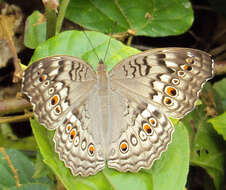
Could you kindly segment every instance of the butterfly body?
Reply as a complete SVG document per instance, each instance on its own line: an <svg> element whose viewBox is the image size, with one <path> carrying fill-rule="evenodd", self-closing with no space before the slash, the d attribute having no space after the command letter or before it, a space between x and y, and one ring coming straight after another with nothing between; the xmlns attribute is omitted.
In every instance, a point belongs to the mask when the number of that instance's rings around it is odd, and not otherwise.
<svg viewBox="0 0 226 190"><path fill-rule="evenodd" d="M105 161L109 167L124 172L137 172L142 168L150 168L155 160L159 159L161 155L167 148L172 139L174 128L168 117L181 118L193 109L202 87L207 80L213 77L213 62L209 54L198 50L183 48L167 48L147 51L130 57L120 62L108 74L105 63L100 61L95 72L86 62L79 58L62 55L44 58L34 63L25 70L23 77L22 90L30 99L34 107L34 111L40 123L50 130L56 130L54 138L55 149L61 159L74 175L88 176L93 175L105 168Z"/></svg>

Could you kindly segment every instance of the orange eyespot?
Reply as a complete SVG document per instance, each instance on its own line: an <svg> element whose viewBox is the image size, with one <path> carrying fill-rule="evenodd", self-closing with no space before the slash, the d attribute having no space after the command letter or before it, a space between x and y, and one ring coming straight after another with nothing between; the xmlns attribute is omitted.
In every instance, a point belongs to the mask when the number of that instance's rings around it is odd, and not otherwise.
<svg viewBox="0 0 226 190"><path fill-rule="evenodd" d="M194 58L192 57L188 57L187 59L186 57L186 62L189 64L193 64L194 62Z"/></svg>
<svg viewBox="0 0 226 190"><path fill-rule="evenodd" d="M152 119L149 120L149 121L154 127L156 124L156 120L152 118Z"/></svg>
<svg viewBox="0 0 226 190"><path fill-rule="evenodd" d="M74 129L70 132L70 137L72 141L75 137L76 135L76 130Z"/></svg>
<svg viewBox="0 0 226 190"><path fill-rule="evenodd" d="M88 149L90 154L93 155L93 154L95 150L94 146L91 144Z"/></svg>
<svg viewBox="0 0 226 190"><path fill-rule="evenodd" d="M144 124L143 128L144 130L147 134L151 134L152 132L152 130L149 124L145 123L147 124Z"/></svg>
<svg viewBox="0 0 226 190"><path fill-rule="evenodd" d="M54 98L51 99L51 104L54 105L58 103L59 99L60 98L56 95L52 97Z"/></svg>
<svg viewBox="0 0 226 190"><path fill-rule="evenodd" d="M68 124L66 127L68 132L69 131L71 130L71 124Z"/></svg>
<svg viewBox="0 0 226 190"><path fill-rule="evenodd" d="M47 77L46 75L41 75L39 79L40 82L44 81Z"/></svg>
<svg viewBox="0 0 226 190"><path fill-rule="evenodd" d="M173 102L172 101L170 98L165 98L165 100L164 100L167 105L169 105Z"/></svg>
<svg viewBox="0 0 226 190"><path fill-rule="evenodd" d="M167 87L166 91L168 95L173 96L175 96L177 93L176 89L172 87Z"/></svg>
<svg viewBox="0 0 226 190"><path fill-rule="evenodd" d="M183 68L184 70L191 71L192 69L193 68L189 65L184 65Z"/></svg>
<svg viewBox="0 0 226 190"><path fill-rule="evenodd" d="M60 113L61 111L60 105L59 107L58 105L55 109L56 113Z"/></svg>
<svg viewBox="0 0 226 190"><path fill-rule="evenodd" d="M122 142L120 145L120 148L121 152L126 153L128 150L128 144L126 142Z"/></svg>

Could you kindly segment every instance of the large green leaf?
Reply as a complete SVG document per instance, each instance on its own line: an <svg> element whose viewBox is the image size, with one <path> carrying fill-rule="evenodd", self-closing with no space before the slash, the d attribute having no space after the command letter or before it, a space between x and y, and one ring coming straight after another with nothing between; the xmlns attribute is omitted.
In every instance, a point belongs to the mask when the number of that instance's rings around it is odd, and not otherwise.
<svg viewBox="0 0 226 190"><path fill-rule="evenodd" d="M217 82L213 85L214 91L215 89L215 94L213 95L217 96L215 98L216 104L217 102L217 107L221 107L222 109L219 110L222 111L226 111L226 92L225 94L226 90L226 78L223 79Z"/></svg>
<svg viewBox="0 0 226 190"><path fill-rule="evenodd" d="M35 120L31 120L32 129L45 162L49 166L68 189L100 189L98 190L107 189L141 189L141 190L145 189L152 190L150 189L160 190L164 189L173 190L181 190L185 186L189 163L189 155L188 136L186 130L182 124L177 125L172 144L169 145L169 149L162 156L160 160L156 161L151 170L143 170L138 173L133 174L131 173L122 173L106 168L101 172L94 176L91 176L87 178L76 177L72 176L70 170L66 168L54 150L53 137L54 132L48 131ZM106 52L108 41L109 43L109 37L97 32L86 32L92 43L92 47L83 32L73 31L68 31L60 34L55 37L50 39L37 48L31 62L47 56L61 54L76 56L81 58L88 62L95 69L98 62L97 54L99 58L103 58ZM120 42L113 39L112 38L105 62L109 71L117 63L124 58L136 53L140 51L124 45Z"/></svg>
<svg viewBox="0 0 226 190"><path fill-rule="evenodd" d="M192 25L193 21L193 13L191 5L189 0L157 0L159 1L151 0L110 0L106 1L98 0L74 0L69 3L66 14L66 18L79 24L89 29L109 33L113 31L120 32L126 32L130 29L136 31L136 35L142 35L155 37L158 36L162 36L175 35L183 33ZM116 21L117 23L116 29L112 29Z"/></svg>
<svg viewBox="0 0 226 190"><path fill-rule="evenodd" d="M226 139L226 92L226 80L225 78L217 82L213 85L214 93L214 98L216 106L216 110L219 115L214 118L209 119L209 121L213 126L217 133L222 135L225 141Z"/></svg>
<svg viewBox="0 0 226 190"><path fill-rule="evenodd" d="M39 11L35 11L27 18L25 26L24 41L25 46L26 46L32 49L36 48L38 45L46 40L46 21L44 15L42 15Z"/></svg>
<svg viewBox="0 0 226 190"><path fill-rule="evenodd" d="M185 118L183 120L184 125L186 126L189 132L190 137L191 157L190 161L192 165L199 166L205 169L212 179L215 185L216 189L220 190L223 183L224 171L224 164L225 144L221 137L217 134L211 125L207 120L208 118L206 114L204 105L198 105L196 109Z"/></svg>
<svg viewBox="0 0 226 190"><path fill-rule="evenodd" d="M187 130L183 123L179 122L175 127L175 133L173 137L173 141L168 150L166 154L163 154L161 159L153 166L153 170L151 170L153 178L154 184L154 190L164 190L162 189L173 190L180 189L180 190L184 189L185 183L186 182L189 165L189 154L190 156L189 147L189 142ZM165 180L167 179L168 178L167 184Z"/></svg>
<svg viewBox="0 0 226 190"><path fill-rule="evenodd" d="M9 165L10 161L15 170L17 170L18 177L19 179L20 189L30 189L49 190L51 189L51 185L53 185L47 177L41 178L36 178L36 179L32 177L34 173L34 166L32 162L23 154L20 152L16 150L10 149L4 149L2 148L0 152L0 189L7 189L9 190L18 189L16 185L16 181L14 177L15 175ZM5 158L8 157L8 159Z"/></svg>
<svg viewBox="0 0 226 190"><path fill-rule="evenodd" d="M216 131L223 136L224 140L226 140L226 111L225 113L221 114L218 116L217 116L214 118L207 120L211 123L212 123L213 126Z"/></svg>

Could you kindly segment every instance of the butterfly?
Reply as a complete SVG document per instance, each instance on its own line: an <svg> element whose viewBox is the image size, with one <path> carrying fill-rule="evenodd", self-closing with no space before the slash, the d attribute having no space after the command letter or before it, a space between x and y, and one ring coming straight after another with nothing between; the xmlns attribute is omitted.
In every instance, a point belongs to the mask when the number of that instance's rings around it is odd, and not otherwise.
<svg viewBox="0 0 226 190"><path fill-rule="evenodd" d="M168 145L172 140L172 135L174 131L174 127L168 117L181 118L193 110L202 88L206 81L212 78L214 74L214 62L210 55L200 50L185 48L156 48L128 57L116 65L111 71L107 72L105 64L100 60L95 73L91 66L80 58L64 55L53 56L44 58L33 63L24 71L22 81L22 92L28 96L33 106L34 112L39 122L50 130L55 130L54 140L55 144L55 150L66 167L70 168L73 175L89 176L94 175L105 168L105 161L108 166L121 172L137 172L142 168L149 169L155 160L159 159L162 153L167 150Z"/></svg>

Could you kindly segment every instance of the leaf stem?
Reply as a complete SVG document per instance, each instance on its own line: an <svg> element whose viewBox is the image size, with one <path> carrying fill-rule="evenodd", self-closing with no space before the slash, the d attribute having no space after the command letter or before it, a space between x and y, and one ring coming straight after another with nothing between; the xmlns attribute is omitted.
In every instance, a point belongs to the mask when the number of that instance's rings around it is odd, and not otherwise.
<svg viewBox="0 0 226 190"><path fill-rule="evenodd" d="M14 43L12 36L12 33L11 33L7 23L4 16L2 16L0 17L1 25L3 26L1 26L4 31L6 35L8 44L10 49L13 56L13 58L14 62L13 60L15 70L13 76L13 82L15 83L20 82L18 81L22 78L22 74L23 72L21 68L19 63L20 61L17 55L16 49Z"/></svg>
<svg viewBox="0 0 226 190"><path fill-rule="evenodd" d="M48 39L54 36L55 35L56 27L56 22L57 18L56 13L55 11L50 9L51 8L45 7L46 11L45 9L45 13L47 20L47 39Z"/></svg>
<svg viewBox="0 0 226 190"><path fill-rule="evenodd" d="M14 174L14 177L16 181L16 185L18 189L19 189L21 185L19 179L18 172L17 174L17 169L15 169L11 160L10 159L10 158L7 153L6 153L4 148L2 147L0 147L0 150L7 161L10 168Z"/></svg>
<svg viewBox="0 0 226 190"><path fill-rule="evenodd" d="M132 40L133 40L133 36L131 34L128 38L127 45L130 46L131 46Z"/></svg>
<svg viewBox="0 0 226 190"><path fill-rule="evenodd" d="M60 3L60 8L56 23L56 30L55 34L58 34L61 30L62 25L65 15L66 10L69 2L71 0L62 0L61 5Z"/></svg>

